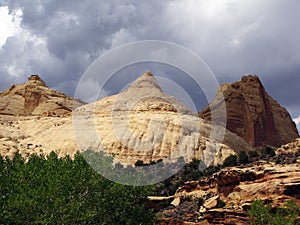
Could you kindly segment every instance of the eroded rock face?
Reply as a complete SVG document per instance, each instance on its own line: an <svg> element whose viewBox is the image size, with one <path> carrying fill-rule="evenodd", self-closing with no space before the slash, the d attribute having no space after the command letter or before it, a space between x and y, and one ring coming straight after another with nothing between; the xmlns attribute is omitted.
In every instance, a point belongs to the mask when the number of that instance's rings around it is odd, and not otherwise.
<svg viewBox="0 0 300 225"><path fill-rule="evenodd" d="M217 92L215 100L208 106L198 113L200 117L206 119L211 120L211 115L210 110L214 111L217 116L218 106L221 101L225 101L227 112L227 129L243 138L253 147L268 145L279 147L296 139L299 135L295 125L286 109L282 107L271 97L267 93L261 82L257 76L250 75L248 76L243 76L241 80L232 84L223 84ZM224 98L219 97L223 94Z"/></svg>
<svg viewBox="0 0 300 225"><path fill-rule="evenodd" d="M166 95L159 86L154 76L149 71L139 78L126 90L119 94L102 99L94 104L87 105L79 108L74 111L73 118L76 136L79 137L78 142L81 148L103 149L107 152L112 153L116 159L122 162L131 164L141 159L145 162L156 161L160 159L167 159L173 162L181 156L188 160L195 158L202 159L204 158L214 164L218 164L231 154L235 154L235 150L249 149L249 146L241 139L229 132L226 133L226 139L225 144L213 140L209 140L211 129L211 125L206 123L201 119L186 106L173 97ZM93 128L94 124L96 129L93 134ZM101 145L100 147L99 138L101 139ZM77 130L76 127L82 128ZM89 140L88 144L85 140Z"/></svg>
<svg viewBox="0 0 300 225"><path fill-rule="evenodd" d="M28 78L28 81L22 84L13 85L7 90L1 93L0 94L0 114L4 115L21 116L27 116L31 115L40 116L65 116L70 115L71 111L75 108L83 105L84 103L80 101L75 100L65 94L51 89L47 87L46 83L37 75L33 75Z"/></svg>
<svg viewBox="0 0 300 225"><path fill-rule="evenodd" d="M25 156L42 151L46 154L53 150L57 152L59 156L72 155L79 150L83 151L89 149L101 150L114 155L116 160L125 164L133 164L140 159L146 162L155 161L168 158L172 161L183 155L187 160L194 158L203 159L203 155L211 164L221 164L225 158L239 150L250 150L249 146L243 139L228 131L225 132L225 142L221 143L210 139L211 125L201 119L187 107L176 99L163 93L154 76L148 72L143 75L126 90L122 93L99 100L95 103L82 106L73 111L73 118L29 116L25 117L0 116L1 121L8 121L0 125L0 145L3 143L2 155L12 156L18 152ZM49 104L40 104L35 108L36 102L44 102L43 94L38 101L29 101L34 109L31 114L44 111L43 107Z"/></svg>

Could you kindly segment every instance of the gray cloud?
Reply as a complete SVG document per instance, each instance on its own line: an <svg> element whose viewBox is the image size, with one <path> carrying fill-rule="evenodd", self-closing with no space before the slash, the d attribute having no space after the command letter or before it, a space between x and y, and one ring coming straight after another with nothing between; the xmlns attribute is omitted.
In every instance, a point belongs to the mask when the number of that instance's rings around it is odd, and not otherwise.
<svg viewBox="0 0 300 225"><path fill-rule="evenodd" d="M300 47L299 43L300 33L297 24L300 18L298 13L300 2L296 0L281 1L277 0L254 0L250 1L224 0L206 1L202 0L154 1L148 2L135 0L85 1L57 1L11 0L6 2L11 12L19 8L23 12L20 32L7 40L6 44L0 49L0 76L2 80L0 90L6 89L9 84L24 81L29 74L36 73L41 75L50 86L72 95L80 77L90 64L99 56L114 47L129 41L148 39L156 39L175 42L191 49L201 56L208 64L215 73L220 82L232 82L240 79L241 75L252 73L259 74L268 92L283 105L287 107L294 117L300 115L300 110L298 85L300 81L299 71Z"/></svg>

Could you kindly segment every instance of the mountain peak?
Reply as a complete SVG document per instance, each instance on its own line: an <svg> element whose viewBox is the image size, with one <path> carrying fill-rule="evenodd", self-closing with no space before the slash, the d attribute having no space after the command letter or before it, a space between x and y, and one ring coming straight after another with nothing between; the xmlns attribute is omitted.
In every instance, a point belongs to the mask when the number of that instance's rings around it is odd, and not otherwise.
<svg viewBox="0 0 300 225"><path fill-rule="evenodd" d="M37 75L30 75L26 83L12 85L10 88L0 94L0 115L10 115L14 116L18 115L23 116L28 116L32 115L37 116L69 116L72 110L78 106L81 106L83 103L73 99L62 92L56 91L48 87L42 78Z"/></svg>
<svg viewBox="0 0 300 225"><path fill-rule="evenodd" d="M241 80L245 82L248 81L260 81L260 80L259 76L250 74L249 75L245 75L241 77L243 78Z"/></svg>
<svg viewBox="0 0 300 225"><path fill-rule="evenodd" d="M43 79L38 75L31 75L28 79L28 81L24 84L29 85L38 86L42 86L47 87L47 86Z"/></svg>
<svg viewBox="0 0 300 225"><path fill-rule="evenodd" d="M132 84L129 88L128 90L131 89L147 89L160 90L158 91L162 92L162 90L153 74L149 71L148 71L143 74L135 81Z"/></svg>
<svg viewBox="0 0 300 225"><path fill-rule="evenodd" d="M154 75L150 72L152 71L147 70L146 73L145 73L142 75L148 76L152 76Z"/></svg>
<svg viewBox="0 0 300 225"><path fill-rule="evenodd" d="M249 74L249 75L242 76L242 78L240 82L243 83L256 83L260 85L261 86L263 86L259 77L260 76L254 75Z"/></svg>
<svg viewBox="0 0 300 225"><path fill-rule="evenodd" d="M113 96L114 99L113 108L114 111L137 111L158 112L169 111L169 112L185 114L194 114L194 112L187 106L174 97L166 94L159 85L154 75L149 71L147 71L139 77L124 91L118 94ZM96 103L100 106L98 110L107 110L107 105L108 98L102 99ZM110 105L108 108L111 108Z"/></svg>

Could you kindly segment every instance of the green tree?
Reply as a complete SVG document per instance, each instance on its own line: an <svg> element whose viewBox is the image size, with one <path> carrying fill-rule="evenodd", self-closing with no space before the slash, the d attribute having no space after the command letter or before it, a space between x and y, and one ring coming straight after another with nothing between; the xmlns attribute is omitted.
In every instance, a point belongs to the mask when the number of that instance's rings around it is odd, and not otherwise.
<svg viewBox="0 0 300 225"><path fill-rule="evenodd" d="M88 165L82 154L76 154L73 160L69 157L62 158L58 158L56 153L52 152L47 156L42 156L32 155L26 164L19 154L12 160L0 158L0 224L67 224L134 224L153 224L155 217L153 212L146 207L147 198L153 191L152 187L136 187L126 186L112 182L107 179L100 176ZM105 156L101 153L90 154L91 158L100 157L104 166L105 171L112 168L111 157Z"/></svg>

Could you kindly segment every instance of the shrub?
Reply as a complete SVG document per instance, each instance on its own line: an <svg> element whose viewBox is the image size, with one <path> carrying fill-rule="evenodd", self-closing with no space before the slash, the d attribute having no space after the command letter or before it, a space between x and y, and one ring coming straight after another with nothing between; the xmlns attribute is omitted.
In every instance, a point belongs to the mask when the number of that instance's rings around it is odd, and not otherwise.
<svg viewBox="0 0 300 225"><path fill-rule="evenodd" d="M255 150L251 150L253 151L249 151L249 154L250 158L254 158L259 157L259 155L257 151Z"/></svg>
<svg viewBox="0 0 300 225"><path fill-rule="evenodd" d="M290 201L286 204L284 208L280 208L278 209L273 213L271 212L271 208L269 205L265 206L262 200L257 200L252 203L250 209L247 213L250 221L250 225L291 225L300 224L297 221L297 217L299 217L300 213L300 209L298 205L294 202Z"/></svg>
<svg viewBox="0 0 300 225"><path fill-rule="evenodd" d="M199 209L202 205L203 207L204 201L204 199L202 198L198 198L198 207Z"/></svg>
<svg viewBox="0 0 300 225"><path fill-rule="evenodd" d="M144 162L141 160L139 160L135 162L135 166L144 166Z"/></svg>
<svg viewBox="0 0 300 225"><path fill-rule="evenodd" d="M277 157L275 161L276 164L280 164L281 162L281 158L279 157Z"/></svg>
<svg viewBox="0 0 300 225"><path fill-rule="evenodd" d="M225 159L223 165L223 166L228 167L232 166L236 166L238 165L237 156L238 155L231 155Z"/></svg>
<svg viewBox="0 0 300 225"><path fill-rule="evenodd" d="M190 195L188 195L185 197L185 201L190 202L192 201L192 196Z"/></svg>
<svg viewBox="0 0 300 225"><path fill-rule="evenodd" d="M221 208L225 207L226 203L225 205L225 202L219 199L217 202L216 208Z"/></svg>
<svg viewBox="0 0 300 225"><path fill-rule="evenodd" d="M238 158L239 158L239 162L243 164L245 164L249 163L249 158L246 152L245 151L241 151L243 152L240 152Z"/></svg>
<svg viewBox="0 0 300 225"><path fill-rule="evenodd" d="M199 170L199 166L201 162L202 161L194 158L193 157L192 162L191 161L189 166L193 169L196 170Z"/></svg>
<svg viewBox="0 0 300 225"><path fill-rule="evenodd" d="M221 170L221 166L211 166L213 167L209 167L204 171L204 175L206 176L210 176L215 173Z"/></svg>
<svg viewBox="0 0 300 225"><path fill-rule="evenodd" d="M265 148L262 153L262 156L265 157L269 156L272 157L276 155L275 150L272 148L268 146L266 147Z"/></svg>

